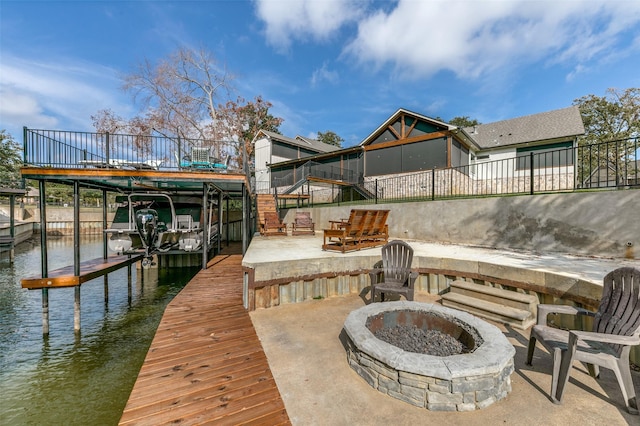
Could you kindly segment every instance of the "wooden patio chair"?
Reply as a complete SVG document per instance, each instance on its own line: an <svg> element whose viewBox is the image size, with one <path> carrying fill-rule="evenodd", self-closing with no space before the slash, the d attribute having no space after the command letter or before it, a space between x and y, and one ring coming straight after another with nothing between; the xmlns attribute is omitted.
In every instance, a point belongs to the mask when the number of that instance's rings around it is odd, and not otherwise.
<svg viewBox="0 0 640 426"><path fill-rule="evenodd" d="M554 403L561 404L574 359L587 364L590 374L597 378L599 374L599 367L609 368L615 372L628 411L633 414L638 414L638 405L630 372L629 355L632 346L640 344L640 269L629 267L622 267L611 272L604 277L603 295L596 313L579 308L562 305L538 305L538 313L537 324L532 329L528 347L527 364L531 364L537 340L553 355L551 399ZM562 330L547 325L547 316L553 313L593 316L593 332L584 331Z"/></svg>
<svg viewBox="0 0 640 426"><path fill-rule="evenodd" d="M413 255L413 249L406 242L395 240L388 243L382 247L382 268L375 268L369 272L371 283L371 302L375 302L377 293L380 293L380 301L384 301L384 297L385 293L393 293L403 295L408 301L413 301L414 295L414 283L418 276L418 272L411 272L411 267Z"/></svg>
<svg viewBox="0 0 640 426"><path fill-rule="evenodd" d="M372 244L376 244L376 242L382 240L386 243L388 239L388 230L387 219L389 215L389 210L374 210L375 216L371 224L371 226L367 231L366 237Z"/></svg>
<svg viewBox="0 0 640 426"><path fill-rule="evenodd" d="M294 220L292 224L292 235L303 235L307 234L314 235L315 233L315 225L312 220L310 212L296 212Z"/></svg>
<svg viewBox="0 0 640 426"><path fill-rule="evenodd" d="M350 213L349 219L338 228L328 229L324 230L323 250L338 250L343 252L360 249L360 239L364 230L364 226L367 221L368 216L370 216L370 210L352 209Z"/></svg>
<svg viewBox="0 0 640 426"><path fill-rule="evenodd" d="M264 219L263 230L262 234L266 236L271 235L287 235L286 224L282 222L276 212L264 212Z"/></svg>

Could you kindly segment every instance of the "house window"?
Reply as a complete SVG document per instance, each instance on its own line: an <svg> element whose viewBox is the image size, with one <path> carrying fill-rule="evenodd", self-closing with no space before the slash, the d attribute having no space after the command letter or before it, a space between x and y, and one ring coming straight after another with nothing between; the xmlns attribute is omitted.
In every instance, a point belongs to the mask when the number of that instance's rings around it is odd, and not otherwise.
<svg viewBox="0 0 640 426"><path fill-rule="evenodd" d="M272 156L288 159L294 159L298 158L298 148L288 145L276 142L272 143Z"/></svg>
<svg viewBox="0 0 640 426"><path fill-rule="evenodd" d="M528 170L531 166L531 154L533 154L533 168L537 169L564 166L572 166L574 162L573 142L557 143L533 147L521 148L516 149L516 170Z"/></svg>
<svg viewBox="0 0 640 426"><path fill-rule="evenodd" d="M453 167L469 166L469 150L458 141L454 139L452 142L451 165Z"/></svg>

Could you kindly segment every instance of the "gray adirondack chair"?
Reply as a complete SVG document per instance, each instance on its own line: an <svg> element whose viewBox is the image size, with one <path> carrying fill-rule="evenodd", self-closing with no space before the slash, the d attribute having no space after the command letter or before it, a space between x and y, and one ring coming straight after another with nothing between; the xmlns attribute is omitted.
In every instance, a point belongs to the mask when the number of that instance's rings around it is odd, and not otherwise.
<svg viewBox="0 0 640 426"><path fill-rule="evenodd" d="M573 360L577 360L586 363L592 376L598 377L600 366L614 371L621 389L627 409L631 414L638 414L638 405L630 372L629 355L632 346L640 344L640 268L624 267L612 271L604 277L603 295L596 313L577 308L561 305L538 305L537 325L532 328L528 349L527 364L531 364L537 340L553 355L553 365L551 399L554 403L561 403L566 385L569 378ZM552 313L594 316L593 331L567 331L547 326L547 316Z"/></svg>
<svg viewBox="0 0 640 426"><path fill-rule="evenodd" d="M374 268L369 273L371 281L371 301L374 302L377 294L380 294L380 300L384 302L384 294L389 293L393 293L403 295L407 300L412 301L414 297L414 283L418 276L418 272L412 272L411 267L413 255L413 249L406 242L395 240L388 243L382 247L382 268Z"/></svg>

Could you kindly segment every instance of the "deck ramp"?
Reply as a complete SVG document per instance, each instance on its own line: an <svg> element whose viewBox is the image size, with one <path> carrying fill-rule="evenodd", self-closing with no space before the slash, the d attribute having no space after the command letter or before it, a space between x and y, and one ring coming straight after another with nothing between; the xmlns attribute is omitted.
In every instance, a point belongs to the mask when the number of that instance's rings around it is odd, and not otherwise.
<svg viewBox="0 0 640 426"><path fill-rule="evenodd" d="M174 299L167 307L133 389L120 421L120 425L199 424L250 424L289 425L290 421L264 352L248 313L242 305L242 255L219 255L209 263L209 269L200 271Z"/></svg>

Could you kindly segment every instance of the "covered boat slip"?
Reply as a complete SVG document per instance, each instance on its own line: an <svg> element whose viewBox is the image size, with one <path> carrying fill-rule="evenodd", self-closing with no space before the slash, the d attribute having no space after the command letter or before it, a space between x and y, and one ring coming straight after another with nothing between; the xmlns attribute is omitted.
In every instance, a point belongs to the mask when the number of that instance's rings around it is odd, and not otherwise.
<svg viewBox="0 0 640 426"><path fill-rule="evenodd" d="M126 200L134 194L139 196L131 202L140 203L144 197L151 202L158 204L158 200L188 200L168 211L158 210L161 224L176 231L187 232L198 230L222 229L225 224L223 210L230 200L242 201L243 211L250 208L246 186L245 174L220 173L196 171L174 171L98 169L23 167L21 171L24 178L37 180L40 186L41 200L41 216L42 236L46 239L46 206L43 202L47 198L46 181L70 185L74 186L74 200L77 200L80 188L86 188L103 191L103 228L108 236L128 231L132 233L140 233L133 223L132 210L118 210L112 224L107 222L107 193L119 194L117 198ZM217 247L204 247L196 252L203 253L201 265L204 269L210 257L208 251L212 249L220 250L220 238L205 238L205 242L217 243ZM176 254L178 247L177 238L172 247L163 247L163 252L172 249L171 254ZM121 253L111 247L115 254L137 254L125 250ZM79 206L74 206L74 217L79 218ZM105 259L107 255L107 241L105 240ZM47 272L43 270L43 277L47 276ZM42 267L46 267L45 258Z"/></svg>
<svg viewBox="0 0 640 426"><path fill-rule="evenodd" d="M189 255L200 257L199 263L204 270L211 257L222 249L219 230L229 226L229 215L224 214L224 209L229 212L229 201L242 204L243 252L247 245L247 230L250 204L245 175L241 173L218 173L209 171L183 170L147 170L95 169L71 167L38 167L28 166L21 169L22 177L38 181L40 193L40 216L42 257L40 276L22 279L22 287L32 289L42 289L43 299L43 334L49 335L48 316L48 288L76 287L76 313L75 330L80 331L80 285L89 280L109 273L117 269L129 266L140 259L147 267L155 262L155 256L182 258ZM150 222L148 218L159 219L152 216L153 211L146 211L137 229L128 229L131 236L145 237L144 247L134 247L130 250L124 249L119 252L109 240L118 233L108 221L108 192L127 196L133 193L154 195L166 198L176 197L200 200L201 212L190 215L192 220L187 220L187 228L177 229L182 226L178 216L166 219L175 235L170 244L161 246L158 241L163 242L160 223ZM48 271L47 249L47 228L46 215L47 185L51 182L73 186L74 236L74 265L54 271ZM80 188L85 188L102 191L103 235L103 258L80 262ZM192 242L197 230L201 235L206 235L206 230L215 229L215 234L200 239L197 246ZM179 241L180 235L190 239ZM174 265L182 263L170 261ZM225 216L227 223L222 223ZM199 224L194 225L195 218Z"/></svg>

